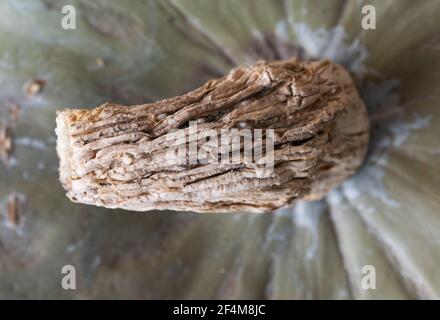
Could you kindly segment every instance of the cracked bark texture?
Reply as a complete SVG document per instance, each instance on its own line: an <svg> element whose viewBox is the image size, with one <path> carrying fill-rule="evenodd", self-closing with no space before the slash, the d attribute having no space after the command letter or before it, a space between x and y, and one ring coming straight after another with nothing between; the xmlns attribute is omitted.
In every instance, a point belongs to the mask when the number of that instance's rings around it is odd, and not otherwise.
<svg viewBox="0 0 440 320"><path fill-rule="evenodd" d="M60 159L60 178L70 200L92 205L141 211L157 209L204 212L269 212L299 199L318 200L328 191L352 175L361 164L367 150L369 122L366 109L350 76L344 68L327 60L306 61L290 60L291 61L260 62L253 66L238 67L222 78L211 80L195 90L181 96L141 105L129 106L107 103L93 110L64 110L57 115L57 148ZM176 143L172 136L179 133L191 140L210 129L220 135L221 129L273 129L274 169L269 175L262 175L260 166L265 154L250 163L242 160L237 163L221 163L219 153L207 151L205 159L196 164L184 163L176 164L175 159L170 159L169 150ZM197 130L191 134L191 121L197 121ZM198 140L198 149L204 140Z"/></svg>

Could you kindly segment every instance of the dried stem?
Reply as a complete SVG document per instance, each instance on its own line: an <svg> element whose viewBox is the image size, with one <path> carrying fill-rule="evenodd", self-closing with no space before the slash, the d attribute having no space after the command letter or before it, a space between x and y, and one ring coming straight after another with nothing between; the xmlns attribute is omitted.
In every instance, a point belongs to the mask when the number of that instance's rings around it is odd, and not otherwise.
<svg viewBox="0 0 440 320"><path fill-rule="evenodd" d="M149 104L128 106L107 103L93 110L64 110L57 115L58 153L60 157L60 171L61 181L73 201L107 207L143 211L155 209L165 209L204 212L229 212L233 211L268 212L290 203L296 199L317 199L354 173L361 164L367 149L369 124L366 110L349 75L342 67L327 60L315 61L293 61L261 62L254 66L234 68L227 76L210 81L199 88L184 95ZM217 149L215 143L221 141L221 132L231 128L246 129L252 133L263 130L263 143L258 144L254 134L251 149L247 148L246 139L238 146L242 156L238 161L220 161L230 152L222 148L233 143L231 139ZM206 132L215 133L215 139L210 138L209 142L196 140L195 145L199 151L196 163L187 160L192 138L201 136ZM175 151L176 146L187 152L182 159ZM273 156L273 170L267 166L269 156ZM273 142L273 153L269 152L267 141ZM261 155L255 152L258 147L264 151Z"/></svg>

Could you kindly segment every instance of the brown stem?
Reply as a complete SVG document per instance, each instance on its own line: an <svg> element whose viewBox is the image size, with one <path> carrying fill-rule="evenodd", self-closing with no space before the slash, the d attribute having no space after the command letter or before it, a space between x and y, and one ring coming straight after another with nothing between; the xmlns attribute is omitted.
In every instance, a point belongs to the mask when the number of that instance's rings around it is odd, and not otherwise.
<svg viewBox="0 0 440 320"><path fill-rule="evenodd" d="M260 62L254 66L244 66L233 69L227 76L209 81L201 87L184 95L149 104L128 106L107 103L93 110L64 110L57 115L58 153L60 157L60 171L61 181L73 201L107 207L143 211L155 209L185 210L201 212L230 212L235 211L268 212L290 203L296 199L317 199L354 173L361 164L367 149L369 133L369 123L366 110L349 75L343 67L326 60L308 62L292 60L288 61ZM238 152L238 158L232 158L227 147Z"/></svg>

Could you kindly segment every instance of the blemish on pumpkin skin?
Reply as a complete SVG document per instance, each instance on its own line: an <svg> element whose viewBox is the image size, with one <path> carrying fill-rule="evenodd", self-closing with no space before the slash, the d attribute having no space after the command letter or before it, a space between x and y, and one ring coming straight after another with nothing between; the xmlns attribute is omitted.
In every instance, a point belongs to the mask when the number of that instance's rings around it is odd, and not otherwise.
<svg viewBox="0 0 440 320"><path fill-rule="evenodd" d="M19 105L16 103L13 102L9 103L9 117L12 123L17 123L19 120L21 116L21 109Z"/></svg>
<svg viewBox="0 0 440 320"><path fill-rule="evenodd" d="M19 235L23 235L23 228L25 221L25 214L27 198L26 195L15 191L13 191L3 199L0 202L0 220L2 221L1 226L2 226L15 231Z"/></svg>
<svg viewBox="0 0 440 320"><path fill-rule="evenodd" d="M34 79L25 83L23 87L23 91L28 97L32 97L36 95L41 93L46 85L47 82L46 81L42 79L37 78L35 79Z"/></svg>
<svg viewBox="0 0 440 320"><path fill-rule="evenodd" d="M25 208L25 201L26 197L24 195L13 192L8 196L7 207L7 222L10 227L15 228L19 227L21 222L23 221L23 217Z"/></svg>
<svg viewBox="0 0 440 320"><path fill-rule="evenodd" d="M6 125L1 125L0 123L0 157L5 165L9 167L14 148L14 143L13 132L12 128Z"/></svg>
<svg viewBox="0 0 440 320"><path fill-rule="evenodd" d="M99 56L97 57L89 59L86 64L86 69L91 72L93 72L101 70L107 67L110 60L109 60L106 58L104 58Z"/></svg>
<svg viewBox="0 0 440 320"><path fill-rule="evenodd" d="M99 57L100 58L96 58L95 62L97 66L97 67L101 68L105 66L106 64L104 59Z"/></svg>

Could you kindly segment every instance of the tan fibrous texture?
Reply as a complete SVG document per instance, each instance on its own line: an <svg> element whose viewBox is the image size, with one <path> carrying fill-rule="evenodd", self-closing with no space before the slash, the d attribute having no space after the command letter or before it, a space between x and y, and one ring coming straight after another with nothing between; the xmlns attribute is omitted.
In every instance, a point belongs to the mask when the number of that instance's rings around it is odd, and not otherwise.
<svg viewBox="0 0 440 320"><path fill-rule="evenodd" d="M296 199L319 199L328 191L352 175L361 164L366 153L369 135L369 124L367 112L350 76L344 68L327 60L311 61L290 60L286 61L260 62L253 66L238 67L222 78L211 80L199 88L180 96L145 105L126 106L108 103L91 110L64 110L57 115L57 149L60 159L60 178L70 200L92 205L141 211L157 209L204 212L268 212L291 203ZM223 149L209 149L209 143L205 143L205 157L196 163L171 161L170 150L177 143L169 136L178 133L187 138L201 135L208 130L215 130L219 137L222 130L230 128L245 129L262 129L265 138L271 137L274 144L273 158L275 167L267 174L262 174L261 161L268 153L262 153L259 160L254 153L253 161L244 161L244 156L238 161L223 162L219 160ZM180 142L188 148L189 143L186 139ZM197 147L201 149L202 143L196 140ZM264 129L273 129L273 136L269 131Z"/></svg>

